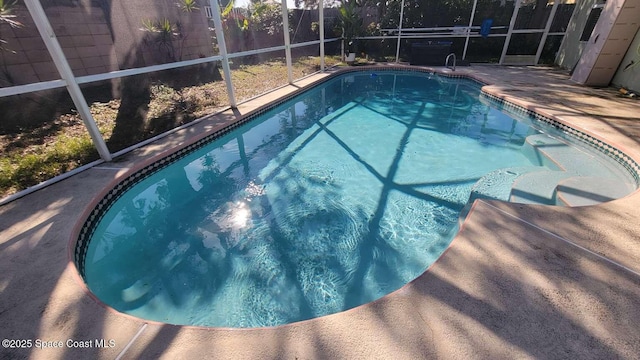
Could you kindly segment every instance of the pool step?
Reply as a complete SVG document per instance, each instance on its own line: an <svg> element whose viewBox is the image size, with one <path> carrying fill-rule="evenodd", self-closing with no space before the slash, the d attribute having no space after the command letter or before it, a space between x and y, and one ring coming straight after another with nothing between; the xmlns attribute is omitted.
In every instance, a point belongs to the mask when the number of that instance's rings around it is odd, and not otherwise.
<svg viewBox="0 0 640 360"><path fill-rule="evenodd" d="M583 206L592 205L620 198L628 194L634 190L631 184L626 184L616 179L597 177L586 177L572 177L560 181L557 187L556 194L557 204L567 206Z"/></svg>
<svg viewBox="0 0 640 360"><path fill-rule="evenodd" d="M471 191L469 202L470 203L477 199L494 199L506 201L509 201L512 186L516 179L524 174L536 171L540 171L541 167L533 166L528 166L526 167L515 167L499 169L486 174L475 183Z"/></svg>
<svg viewBox="0 0 640 360"><path fill-rule="evenodd" d="M480 178L472 188L468 204L477 199L493 199L519 203L574 206L592 205L620 198L636 190L635 182L624 180L624 176L620 177L620 170L592 154L588 150L573 146L562 140L543 134L535 134L527 137L522 150L535 166L504 168L493 171Z"/></svg>
<svg viewBox="0 0 640 360"><path fill-rule="evenodd" d="M551 137L545 134L535 134L527 137L524 144L523 151L528 158L535 164L539 164L547 167L553 170L563 170L578 175L583 175L588 176L602 173L603 166L593 155L583 151L576 147L569 145L566 141Z"/></svg>
<svg viewBox="0 0 640 360"><path fill-rule="evenodd" d="M593 205L620 198L634 191L636 188L634 180L625 179L618 166L613 166L588 150L573 146L563 140L544 134L535 134L527 137L522 150L534 165L499 169L486 174L476 182L471 190L468 205L477 199L493 199L525 204L534 204L576 206Z"/></svg>
<svg viewBox="0 0 640 360"><path fill-rule="evenodd" d="M614 175L620 170L603 161L594 154L579 147L573 146L561 139L551 137L545 134L537 134L527 136L523 150L532 162L546 166L557 171L544 171L525 174L515 180L509 200L513 202L573 206L581 206L597 204L619 198L628 194L635 190L634 184Z"/></svg>
<svg viewBox="0 0 640 360"><path fill-rule="evenodd" d="M513 184L510 192L509 201L518 203L556 205L556 188L561 181L575 176L574 174L564 171L543 170L525 174L517 178Z"/></svg>

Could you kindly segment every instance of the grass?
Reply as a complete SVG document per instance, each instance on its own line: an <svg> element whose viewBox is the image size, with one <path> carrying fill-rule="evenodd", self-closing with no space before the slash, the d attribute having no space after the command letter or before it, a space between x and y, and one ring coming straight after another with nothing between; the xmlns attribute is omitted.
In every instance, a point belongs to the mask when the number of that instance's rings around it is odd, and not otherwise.
<svg viewBox="0 0 640 360"><path fill-rule="evenodd" d="M0 199L100 158L80 117L75 111L55 115L57 116L38 127L0 135L0 148L3 154L0 160ZM113 137L117 119L121 103L121 99L90 103L90 110L112 153L135 143L224 108L228 106L226 85L224 81L216 81L200 85L183 87L177 89L162 83L153 83L149 88L150 100L136 111L143 116L135 135L122 141ZM242 65L234 66L231 74L237 100L241 101L251 98L287 83L287 71L284 60L274 59L255 65ZM292 65L293 78L297 79L319 70L319 57L299 57ZM339 59L334 57L325 59L328 66L338 63Z"/></svg>

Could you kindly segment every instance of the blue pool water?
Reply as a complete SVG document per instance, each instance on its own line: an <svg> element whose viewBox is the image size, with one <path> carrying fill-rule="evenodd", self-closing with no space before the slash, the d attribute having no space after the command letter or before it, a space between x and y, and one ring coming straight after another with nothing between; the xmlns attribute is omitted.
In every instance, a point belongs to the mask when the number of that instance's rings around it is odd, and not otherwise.
<svg viewBox="0 0 640 360"><path fill-rule="evenodd" d="M84 273L89 288L104 302L118 310L142 318L176 324L234 327L274 326L342 311L372 301L393 291L419 276L446 249L457 229L459 215L468 200L472 186L479 178L495 169L518 166L534 166L520 150L525 138L537 131L478 101L480 86L469 80L444 78L423 73L385 72L373 76L365 72L337 77L265 113L257 119L186 156L135 185L115 202L98 224L87 248Z"/></svg>

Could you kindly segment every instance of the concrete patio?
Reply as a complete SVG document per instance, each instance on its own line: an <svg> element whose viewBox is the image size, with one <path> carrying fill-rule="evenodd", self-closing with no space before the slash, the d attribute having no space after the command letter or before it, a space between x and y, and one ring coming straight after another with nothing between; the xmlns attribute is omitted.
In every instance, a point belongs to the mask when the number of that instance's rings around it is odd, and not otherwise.
<svg viewBox="0 0 640 360"><path fill-rule="evenodd" d="M0 348L0 359L71 359L204 358L227 359L471 359L475 358L588 359L640 359L640 192L604 204L571 208L477 200L449 249L423 275L401 289L374 302L341 313L274 328L250 329L225 329L176 326L144 321L106 308L89 295L68 255L74 228L93 199L125 173L146 164L181 145L232 122L276 98L318 80L322 75L317 75L205 120L115 160L95 167L0 207L0 339L32 340L27 348ZM618 97L615 89L592 89L573 84L563 70L529 67L473 66L456 69L456 73L467 73L489 84L487 91L579 129L614 146L640 163L640 101ZM37 348L38 340L62 347ZM104 339L104 347L96 347L96 339Z"/></svg>

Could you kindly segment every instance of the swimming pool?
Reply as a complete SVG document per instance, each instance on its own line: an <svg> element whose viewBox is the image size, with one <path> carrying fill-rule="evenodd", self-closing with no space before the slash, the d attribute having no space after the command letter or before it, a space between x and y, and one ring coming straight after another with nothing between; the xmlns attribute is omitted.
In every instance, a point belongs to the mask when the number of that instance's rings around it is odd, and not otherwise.
<svg viewBox="0 0 640 360"><path fill-rule="evenodd" d="M386 72L377 74L361 72L335 78L264 113L246 125L172 161L170 166L155 169L124 191L114 192L106 208L98 213L100 219L91 229L79 267L88 286L102 301L120 311L147 319L177 324L240 327L273 326L338 312L376 299L395 290L418 276L445 250L456 231L457 220L477 182L498 169L542 169L542 165L522 150L526 140L540 131L478 101L480 85L470 80L445 78L426 73Z"/></svg>

